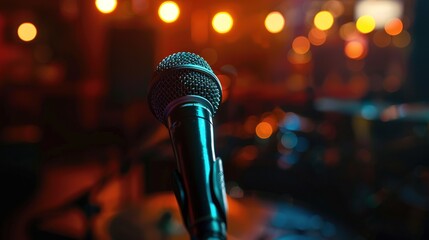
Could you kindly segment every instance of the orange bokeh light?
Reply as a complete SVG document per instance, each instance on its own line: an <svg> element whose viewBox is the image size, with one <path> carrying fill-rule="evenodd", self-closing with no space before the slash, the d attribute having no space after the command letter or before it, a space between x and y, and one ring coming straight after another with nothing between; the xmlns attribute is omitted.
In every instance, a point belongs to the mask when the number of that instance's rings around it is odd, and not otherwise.
<svg viewBox="0 0 429 240"><path fill-rule="evenodd" d="M401 20L397 18L395 18L386 23L386 24L384 28L387 34L394 36L398 35L402 32L403 28L403 24Z"/></svg>
<svg viewBox="0 0 429 240"><path fill-rule="evenodd" d="M310 42L307 38L303 36L299 36L294 39L292 43L292 48L296 53L301 54L306 54L310 49Z"/></svg>
<svg viewBox="0 0 429 240"><path fill-rule="evenodd" d="M311 44L317 46L319 46L325 43L326 41L327 36L326 32L320 30L316 28L312 28L309 33L308 36L308 38Z"/></svg>
<svg viewBox="0 0 429 240"><path fill-rule="evenodd" d="M351 58L352 59L360 59L364 56L365 52L365 47L361 42L357 41L351 41L347 43L344 50L347 57Z"/></svg>
<svg viewBox="0 0 429 240"><path fill-rule="evenodd" d="M264 122L260 122L256 127L255 131L257 136L262 139L266 139L270 137L272 135L273 131L272 125L267 122L263 121Z"/></svg>

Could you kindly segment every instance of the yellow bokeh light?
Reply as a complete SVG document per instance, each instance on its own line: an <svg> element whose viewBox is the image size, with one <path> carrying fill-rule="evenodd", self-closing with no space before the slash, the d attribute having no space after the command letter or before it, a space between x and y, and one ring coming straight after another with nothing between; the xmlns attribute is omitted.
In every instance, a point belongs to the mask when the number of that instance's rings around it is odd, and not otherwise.
<svg viewBox="0 0 429 240"><path fill-rule="evenodd" d="M260 122L256 127L255 131L257 136L262 139L266 139L270 137L272 135L273 131L273 129L271 125L267 122L263 121L264 122Z"/></svg>
<svg viewBox="0 0 429 240"><path fill-rule="evenodd" d="M386 23L384 28L385 28L386 33L392 36L394 36L398 35L402 32L403 28L403 24L401 20L397 18L395 18Z"/></svg>
<svg viewBox="0 0 429 240"><path fill-rule="evenodd" d="M22 23L18 28L17 32L18 36L21 40L26 42L31 41L37 36L37 29L34 24L27 22L26 23Z"/></svg>
<svg viewBox="0 0 429 240"><path fill-rule="evenodd" d="M217 12L213 18L212 23L212 25L214 30L219 33L226 33L230 31L231 31L234 21L231 15L227 12L218 12L218 14Z"/></svg>
<svg viewBox="0 0 429 240"><path fill-rule="evenodd" d="M359 32L366 34L371 32L375 29L376 23L373 17L369 15L365 15L360 17L359 17L356 22L356 27Z"/></svg>
<svg viewBox="0 0 429 240"><path fill-rule="evenodd" d="M228 32L232 29L233 23L233 19L231 15L227 12L220 12L216 13L212 20L212 26L216 32L223 34Z"/></svg>
<svg viewBox="0 0 429 240"><path fill-rule="evenodd" d="M299 36L294 39L292 43L292 48L296 53L301 54L306 54L310 49L310 44L309 40L305 37L303 36Z"/></svg>
<svg viewBox="0 0 429 240"><path fill-rule="evenodd" d="M315 27L321 30L327 30L331 28L334 22L334 18L332 14L330 12L326 11L321 11L317 13L314 18L314 23Z"/></svg>
<svg viewBox="0 0 429 240"><path fill-rule="evenodd" d="M173 1L164 1L160 6L158 10L158 14L161 20L167 23L171 23L176 21L178 18L180 14L180 9L178 5Z"/></svg>
<svg viewBox="0 0 429 240"><path fill-rule="evenodd" d="M98 10L102 13L107 14L113 12L116 8L117 4L117 0L96 0L95 3L96 6Z"/></svg>
<svg viewBox="0 0 429 240"><path fill-rule="evenodd" d="M265 26L267 30L271 33L277 33L283 30L285 22L283 15L279 12L275 11L270 13L269 13L265 19Z"/></svg>
<svg viewBox="0 0 429 240"><path fill-rule="evenodd" d="M364 56L365 52L365 47L361 42L357 41L351 41L347 43L344 50L347 57L348 57L351 59L360 59Z"/></svg>

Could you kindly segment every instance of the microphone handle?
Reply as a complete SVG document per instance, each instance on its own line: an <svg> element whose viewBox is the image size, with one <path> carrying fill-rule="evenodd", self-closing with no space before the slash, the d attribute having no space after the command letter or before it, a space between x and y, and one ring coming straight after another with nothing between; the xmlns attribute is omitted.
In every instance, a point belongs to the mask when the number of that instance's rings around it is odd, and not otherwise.
<svg viewBox="0 0 429 240"><path fill-rule="evenodd" d="M183 220L192 239L226 239L226 216L227 206L222 166L222 160L215 158L213 132L212 116L211 112L207 107L200 103L184 103L173 108L168 115L168 126L173 147L177 163L177 170L174 175L175 185L175 193L181 212Z"/></svg>

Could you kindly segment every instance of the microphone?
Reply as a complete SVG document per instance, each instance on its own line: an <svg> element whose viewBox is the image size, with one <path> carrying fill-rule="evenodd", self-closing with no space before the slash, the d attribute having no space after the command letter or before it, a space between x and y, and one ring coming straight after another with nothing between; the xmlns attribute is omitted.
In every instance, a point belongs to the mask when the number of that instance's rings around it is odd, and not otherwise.
<svg viewBox="0 0 429 240"><path fill-rule="evenodd" d="M226 216L227 206L222 165L221 159L215 157L213 133L213 123L212 118L220 105L222 94L221 84L207 62L201 57L193 53L185 52L178 52L163 59L157 67L149 91L148 100L152 114L168 128L177 164L177 168L174 173L174 190L184 223L192 239L226 239Z"/></svg>

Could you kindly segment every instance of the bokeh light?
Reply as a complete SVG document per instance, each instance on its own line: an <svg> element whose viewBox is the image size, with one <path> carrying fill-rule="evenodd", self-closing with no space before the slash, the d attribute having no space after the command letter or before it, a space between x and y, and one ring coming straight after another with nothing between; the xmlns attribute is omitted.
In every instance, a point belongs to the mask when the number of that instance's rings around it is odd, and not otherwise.
<svg viewBox="0 0 429 240"><path fill-rule="evenodd" d="M380 0L360 0L356 2L354 13L356 18L367 15L372 16L375 21L375 28L380 29L384 27L387 22L394 18L399 18L403 15L404 9L404 1Z"/></svg>
<svg viewBox="0 0 429 240"><path fill-rule="evenodd" d="M391 36L387 35L384 31L378 31L374 33L373 37L373 41L376 46L379 47L383 48L389 46L389 45L391 42Z"/></svg>
<svg viewBox="0 0 429 240"><path fill-rule="evenodd" d="M366 34L371 32L375 29L376 23L373 17L369 15L365 15L360 17L359 17L356 22L356 27L359 32Z"/></svg>
<svg viewBox="0 0 429 240"><path fill-rule="evenodd" d="M257 136L262 139L266 139L270 137L272 135L273 131L271 124L267 123L269 122L262 121L264 122L260 122L256 127L255 131Z"/></svg>
<svg viewBox="0 0 429 240"><path fill-rule="evenodd" d="M323 31L316 28L312 28L309 32L308 37L309 40L312 45L319 46L325 43L326 42L327 34Z"/></svg>
<svg viewBox="0 0 429 240"><path fill-rule="evenodd" d="M310 49L310 41L305 37L303 36L299 36L295 38L292 43L292 48L296 53L301 54L306 54Z"/></svg>
<svg viewBox="0 0 429 240"><path fill-rule="evenodd" d="M323 9L329 11L335 17L341 16L344 12L344 3L343 5L342 1L334 0L329 0L324 3L322 7Z"/></svg>
<svg viewBox="0 0 429 240"><path fill-rule="evenodd" d="M331 28L334 22L334 18L332 14L330 12L326 11L321 11L317 13L314 18L314 26L321 30L327 30Z"/></svg>
<svg viewBox="0 0 429 240"><path fill-rule="evenodd" d="M285 20L283 16L280 12L276 11L269 13L265 19L265 21L264 23L267 30L271 33L277 33L282 31L284 27L285 23Z"/></svg>
<svg viewBox="0 0 429 240"><path fill-rule="evenodd" d="M408 31L403 31L398 35L393 37L392 40L393 45L397 47L402 48L407 47L411 42L411 37Z"/></svg>
<svg viewBox="0 0 429 240"><path fill-rule="evenodd" d="M283 120L280 124L280 131L284 132L291 131L299 131L303 130L302 128L303 123L301 120L300 116L292 112L289 112L288 114L287 112Z"/></svg>
<svg viewBox="0 0 429 240"><path fill-rule="evenodd" d="M352 59L361 59L364 55L365 51L365 47L361 42L357 41L351 41L347 43L344 50L347 57L351 58Z"/></svg>
<svg viewBox="0 0 429 240"><path fill-rule="evenodd" d="M298 138L295 133L289 131L289 132L284 133L281 138L281 143L284 147L288 149L294 149L298 142Z"/></svg>
<svg viewBox="0 0 429 240"><path fill-rule="evenodd" d="M400 34L401 33L403 29L403 25L402 21L398 18L395 18L385 24L384 28L387 34L392 35L390 36L395 36Z"/></svg>
<svg viewBox="0 0 429 240"><path fill-rule="evenodd" d="M312 56L311 51L307 51L305 54L301 54L297 53L293 50L291 49L288 53L287 58L290 63L298 65L302 64L306 64L310 62L312 60Z"/></svg>
<svg viewBox="0 0 429 240"><path fill-rule="evenodd" d="M228 32L232 29L233 23L233 19L231 15L227 12L217 12L213 18L212 22L212 26L215 31L219 33L224 34Z"/></svg>
<svg viewBox="0 0 429 240"><path fill-rule="evenodd" d="M272 129L273 129L273 132L277 130L278 126L278 121L275 115L270 112L266 112L268 113L264 113L263 116L262 122L265 122L270 124Z"/></svg>
<svg viewBox="0 0 429 240"><path fill-rule="evenodd" d="M161 20L167 23L171 23L176 21L178 18L180 14L180 9L178 5L175 2L171 1L164 1L160 6L158 10L158 14Z"/></svg>
<svg viewBox="0 0 429 240"><path fill-rule="evenodd" d="M23 41L28 42L34 40L37 35L37 29L34 24L27 22L23 23L18 27L17 33L19 38Z"/></svg>
<svg viewBox="0 0 429 240"><path fill-rule="evenodd" d="M371 104L367 104L363 106L362 107L361 111L361 115L364 119L368 120L372 120L376 119L379 114L377 107Z"/></svg>
<svg viewBox="0 0 429 240"><path fill-rule="evenodd" d="M96 6L98 10L102 13L107 14L112 12L116 9L117 5L117 0L96 0L95 3Z"/></svg>
<svg viewBox="0 0 429 240"><path fill-rule="evenodd" d="M342 25L339 30L340 36L343 40L347 41L350 40L355 37L358 32L356 28L356 26L354 22L349 22Z"/></svg>

